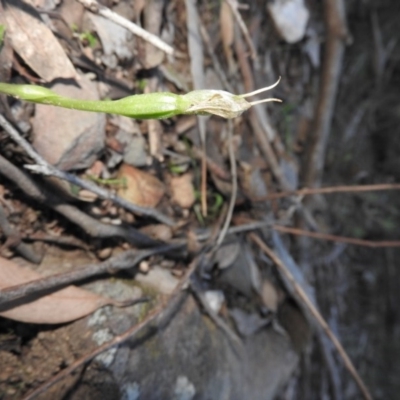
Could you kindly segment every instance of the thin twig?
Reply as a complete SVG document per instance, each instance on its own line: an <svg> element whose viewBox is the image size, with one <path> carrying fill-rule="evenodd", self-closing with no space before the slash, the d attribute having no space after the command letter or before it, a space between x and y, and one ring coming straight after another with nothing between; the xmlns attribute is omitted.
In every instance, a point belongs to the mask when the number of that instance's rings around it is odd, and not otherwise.
<svg viewBox="0 0 400 400"><path fill-rule="evenodd" d="M222 167L215 162L212 158L203 152L200 148L194 146L190 149L191 155L197 159L201 160L205 157L207 165L208 170L218 177L222 179L227 181L231 180L231 176L230 176L229 172L226 171L224 167Z"/></svg>
<svg viewBox="0 0 400 400"><path fill-rule="evenodd" d="M66 286L83 280L92 277L102 275L106 273L115 273L119 271L135 267L138 263L144 259L157 254L168 253L169 251L176 250L183 247L181 243L156 247L148 250L129 250L119 254L101 263L89 264L64 273L55 274L51 276L41 278L22 284L4 288L0 292L0 307L3 312L5 307L10 308L9 303L30 295L40 296L41 292L45 292L58 290Z"/></svg>
<svg viewBox="0 0 400 400"><path fill-rule="evenodd" d="M194 90L200 90L205 88L204 84L205 80L204 67L204 52L202 44L200 29L200 18L197 7L197 0L185 0L186 12L186 24L188 32L188 46L190 61L190 67L193 83ZM197 115L197 119L201 146L204 156L201 160L201 210L203 216L207 216L207 168L205 155L206 151L206 122L208 117L206 116Z"/></svg>
<svg viewBox="0 0 400 400"><path fill-rule="evenodd" d="M269 221L263 221L259 222L255 222L245 223L232 227L229 228L227 232L228 235L247 232L250 231L258 229L266 228L272 225L273 224ZM209 239L213 234L210 229L207 232L201 233L196 236L197 241L203 241Z"/></svg>
<svg viewBox="0 0 400 400"><path fill-rule="evenodd" d="M106 7L100 4L95 0L76 0L80 3L86 8L94 13L102 16L107 19L108 19L125 28L131 32L135 35L140 37L144 40L150 43L167 54L170 55L174 55L174 49L155 35L145 30L134 23L130 21Z"/></svg>
<svg viewBox="0 0 400 400"><path fill-rule="evenodd" d="M275 230L282 232L291 234L296 235L309 237L321 240L325 240L337 242L342 243L346 243L361 246L374 248L393 247L400 247L400 241L375 241L353 238L327 234L319 232L312 232L305 230L296 228L288 227L277 225L270 226Z"/></svg>
<svg viewBox="0 0 400 400"><path fill-rule="evenodd" d="M227 78L223 68L220 63L213 49L209 35L204 25L200 21L200 30L202 37L212 61L213 65L215 71L219 77L225 89L230 92L234 94L234 90L232 86L229 82Z"/></svg>
<svg viewBox="0 0 400 400"><path fill-rule="evenodd" d="M30 242L34 242L36 241L41 242L45 242L55 244L62 246L74 247L83 249L89 251L88 245L81 240L77 239L76 237L64 235L62 236L57 236L53 234L49 234L44 232L37 232L30 234L25 234L21 235L22 239Z"/></svg>
<svg viewBox="0 0 400 400"><path fill-rule="evenodd" d="M159 245L160 243L150 238L131 226L105 224L90 216L73 205L68 204L55 193L51 193L46 187L37 183L26 173L21 171L5 158L0 155L0 174L13 182L28 196L36 201L45 205L51 208L79 227L90 236L100 238L120 238L134 245L149 246Z"/></svg>
<svg viewBox="0 0 400 400"><path fill-rule="evenodd" d="M45 277L19 285L14 286L2 289L0 293L0 306L26 296L33 295L38 296L42 292L52 290L58 290L64 286L69 285L88 278L106 273L115 273L121 270L130 269L136 266L140 261L153 255L184 249L187 244L187 239L182 239L170 244L160 246L147 250L129 250L119 254L101 263L90 264L68 272ZM228 228L227 234L236 234L270 226L271 224L267 222L255 222ZM206 232L201 234L197 235L197 240L202 241L206 240L212 236L212 232Z"/></svg>
<svg viewBox="0 0 400 400"><path fill-rule="evenodd" d="M308 147L305 155L304 182L308 187L320 186L322 178L326 149L331 129L331 125L334 109L341 73L345 47L345 43L348 38L348 34L345 17L344 4L344 0L326 0L324 3L325 10L326 32L326 40L322 73L320 79L320 88L314 114L314 119Z"/></svg>
<svg viewBox="0 0 400 400"><path fill-rule="evenodd" d="M204 133L201 141L203 156L201 159L201 203L202 214L205 218L208 214L207 193L207 172L206 149L206 137ZM199 131L205 133L206 132L206 126L205 122L202 117L199 117Z"/></svg>
<svg viewBox="0 0 400 400"><path fill-rule="evenodd" d="M400 190L400 184L393 183L395 184L384 184L362 185L347 186L347 185L329 187L321 188L304 188L294 191L289 191L277 193L273 193L263 197L253 198L251 200L255 202L260 201L273 200L293 196L303 196L319 194L347 193L365 192L372 191L399 190Z"/></svg>
<svg viewBox="0 0 400 400"><path fill-rule="evenodd" d="M227 4L231 7L233 14L240 28L249 48L252 59L256 61L258 57L257 52L255 48L252 40L248 31L247 27L242 18L241 15L238 10L238 2L235 0L225 0Z"/></svg>
<svg viewBox="0 0 400 400"><path fill-rule="evenodd" d="M22 400L32 400L81 366L86 364L105 351L135 337L154 322L155 327L159 327L165 325L170 319L172 313L178 308L186 294L181 292L187 287L188 282L197 265L198 259L196 258L191 264L179 284L167 300L163 302L148 314L144 320L113 339L80 358L56 375L30 393L28 393Z"/></svg>
<svg viewBox="0 0 400 400"><path fill-rule="evenodd" d="M244 353L244 349L242 340L240 338L224 320L212 309L206 299L197 277L193 275L190 281L190 287L195 297L201 305L208 316L213 322L227 337L233 348L238 354L239 356L243 357Z"/></svg>
<svg viewBox="0 0 400 400"><path fill-rule="evenodd" d="M18 253L28 260L36 264L40 262L42 257L34 252L30 247L21 241L22 238L20 232L13 228L8 221L6 214L2 206L0 204L0 228L4 235L7 239L4 245L6 247L8 246L12 248Z"/></svg>
<svg viewBox="0 0 400 400"><path fill-rule="evenodd" d="M259 121L257 117L257 113L255 109L249 109L250 118L250 122L254 132L254 134L267 163L271 169L271 171L277 181L280 185L283 190L288 190L290 187L290 185L283 173L273 148Z"/></svg>
<svg viewBox="0 0 400 400"><path fill-rule="evenodd" d="M372 397L362 379L358 373L343 347L332 331L327 323L307 295L286 266L270 247L266 245L260 237L253 233L250 233L249 236L270 259L274 262L281 272L291 284L300 299L322 329L332 342L343 361L345 366L350 373L366 400L372 400Z"/></svg>
<svg viewBox="0 0 400 400"><path fill-rule="evenodd" d="M38 154L33 148L5 118L0 113L0 124L7 133L11 136L13 140L19 144L36 163L36 165L25 165L25 168L29 169L34 172L42 174L46 176L54 176L82 188L90 191L103 199L109 200L113 202L117 205L135 214L144 215L151 217L170 226L174 225L174 222L168 217L154 209L145 207L138 206L124 199L105 189L98 186L93 182L81 179L72 174L60 170L51 165Z"/></svg>
<svg viewBox="0 0 400 400"><path fill-rule="evenodd" d="M264 129L259 115L256 110L263 107L260 105L249 110L249 120L253 128L254 134L267 163L270 167L273 174L283 190L289 190L290 186L282 172L277 158L272 147L268 133ZM239 35L235 35L235 48L238 59L239 66L243 76L245 84L245 93L254 91L254 81L252 72L248 60L244 55L244 48L242 40Z"/></svg>
<svg viewBox="0 0 400 400"><path fill-rule="evenodd" d="M228 209L225 221L223 226L219 234L216 244L217 248L221 245L226 235L229 228L231 222L236 200L237 194L238 185L237 180L237 171L236 162L233 145L233 125L231 120L229 120L227 129L228 135L228 144L230 163L231 168L232 186L232 191L231 195Z"/></svg>
<svg viewBox="0 0 400 400"><path fill-rule="evenodd" d="M34 172L42 174L46 176L54 176L94 193L104 200L110 200L115 204L135 214L148 216L153 218L156 220L169 226L173 226L175 223L168 217L155 209L136 205L109 191L96 185L94 182L84 180L74 175L57 169L48 164L44 165L25 165L25 168L29 169Z"/></svg>

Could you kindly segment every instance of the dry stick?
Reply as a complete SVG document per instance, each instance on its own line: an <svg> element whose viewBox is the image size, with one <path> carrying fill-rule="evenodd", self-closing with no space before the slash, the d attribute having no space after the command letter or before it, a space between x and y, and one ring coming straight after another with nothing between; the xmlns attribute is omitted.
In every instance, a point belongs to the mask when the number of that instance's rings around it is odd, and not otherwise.
<svg viewBox="0 0 400 400"><path fill-rule="evenodd" d="M69 366L27 395L21 400L32 400L78 368L90 361L98 355L107 350L122 343L135 336L154 321L155 326L158 327L167 323L171 315L179 306L184 295L181 290L186 289L188 281L195 270L197 266L198 259L196 258L190 265L184 276L176 288L166 301L162 302L140 323L134 326L115 338L97 348L93 351L77 360Z"/></svg>
<svg viewBox="0 0 400 400"><path fill-rule="evenodd" d="M80 267L76 270L71 271L42 278L19 285L0 290L0 306L8 302L30 295L37 294L42 291L60 289L60 286L76 283L77 281L106 273L114 273L121 270L132 268L142 260L156 254L165 253L175 250L182 249L187 245L187 240L183 239L171 244L160 246L147 250L129 250L119 254L101 263L91 264ZM271 222L254 222L229 228L227 234L233 234L245 232L270 226ZM212 236L212 232L208 232L197 235L197 240L202 241L206 240Z"/></svg>
<svg viewBox="0 0 400 400"><path fill-rule="evenodd" d="M185 0L186 12L187 12L186 21L188 36L187 40L190 59L190 68L193 81L194 90L199 90L204 89L204 82L205 78L204 73L204 57L200 29L200 17L197 10L196 0ZM206 153L206 119L209 117L203 116L198 116L197 119L201 145L204 156L201 160L201 208L203 216L207 216L208 211L207 196L207 167L205 155Z"/></svg>
<svg viewBox="0 0 400 400"><path fill-rule="evenodd" d="M175 225L172 220L155 209L138 206L120 197L109 191L98 186L93 182L81 179L72 174L60 170L51 165L38 154L32 147L6 119L0 113L0 125L12 138L15 142L21 146L36 163L36 165L25 165L26 168L46 176L54 176L94 193L103 199L109 200L121 207L135 214L144 215L151 217L170 226Z"/></svg>
<svg viewBox="0 0 400 400"><path fill-rule="evenodd" d="M45 205L51 208L79 227L90 236L100 238L121 238L130 243L135 245L150 246L158 245L159 243L130 226L105 224L88 215L74 206L66 203L60 198L41 185L34 182L30 176L21 171L5 158L0 155L0 174L13 182L28 196L36 201Z"/></svg>
<svg viewBox="0 0 400 400"><path fill-rule="evenodd" d="M242 340L240 338L224 320L223 318L219 316L217 312L214 311L205 297L204 292L198 279L194 275L191 280L190 285L192 292L216 327L220 329L227 337L233 347L234 350L237 351L238 355L244 357L244 349Z"/></svg>
<svg viewBox="0 0 400 400"><path fill-rule="evenodd" d="M48 164L44 165L25 165L26 168L34 172L42 174L46 176L53 176L90 191L105 200L109 200L116 205L121 207L128 211L138 215L145 215L169 226L174 226L174 221L167 216L155 209L136 205L109 191L100 187L93 182L84 180L72 174L61 171Z"/></svg>
<svg viewBox="0 0 400 400"><path fill-rule="evenodd" d="M21 235L22 239L30 242L34 242L36 241L41 242L45 242L54 244L67 246L79 248L89 251L89 248L87 244L73 236L57 236L53 234L50 234L42 232L34 232L36 233Z"/></svg>
<svg viewBox="0 0 400 400"><path fill-rule="evenodd" d="M275 253L275 252L266 245L260 237L253 233L250 233L249 236L259 247L276 265L293 287L295 291L304 304L332 342L335 348L336 348L346 367L354 379L363 395L366 400L372 400L372 397L367 388L341 344L336 337L323 317L317 309L286 266Z"/></svg>
<svg viewBox="0 0 400 400"><path fill-rule="evenodd" d="M255 112L255 108L249 109L249 119L253 129L256 139L267 162L275 178L284 190L289 190L290 186L282 172L277 159L270 142L259 121L257 113ZM235 48L238 59L240 69L244 79L244 84L246 92L250 92L254 90L254 82L251 69L247 59L244 54L244 48L243 43L239 35L235 35ZM261 105L254 107L262 107Z"/></svg>
<svg viewBox="0 0 400 400"><path fill-rule="evenodd" d="M6 238L7 238L4 246L8 246L14 249L18 253L28 260L36 264L40 263L41 259L41 256L37 254L27 245L21 241L22 237L20 233L9 224L6 214L3 208L0 203L0 229L3 233Z"/></svg>
<svg viewBox="0 0 400 400"><path fill-rule="evenodd" d="M277 158L269 140L259 122L255 109L249 110L250 118L250 122L254 132L254 134L264 156L275 178L280 185L284 190L288 190L290 187L290 185L282 172Z"/></svg>
<svg viewBox="0 0 400 400"><path fill-rule="evenodd" d="M229 82L227 78L223 68L220 63L213 49L209 35L204 25L200 21L200 30L202 37L212 61L213 65L215 71L219 77L225 89L233 94L235 92L232 86Z"/></svg>
<svg viewBox="0 0 400 400"><path fill-rule="evenodd" d="M303 180L308 187L320 186L323 170L327 143L330 133L331 124L341 72L345 46L345 41L348 40L348 33L345 19L344 0L325 0L325 15L327 34L323 63L323 67L320 85L320 89L314 114L314 120L310 137L310 144L305 155L304 178Z"/></svg>
<svg viewBox="0 0 400 400"><path fill-rule="evenodd" d="M230 125L229 130L230 139L229 137L229 150L231 167L232 183L232 194L231 201L229 206L227 218L223 228L217 241L217 245L221 244L225 236L231 220L237 193L237 179L236 162L234 156L233 149L231 141L232 132L232 128ZM228 81L218 60L214 53L209 36L204 26L200 23L200 28L203 39L207 47L207 49L213 61L214 67L222 82L229 91L233 91L231 86ZM251 47L253 42L250 39ZM232 7L232 4L228 4ZM242 23L243 21L239 18Z"/></svg>
<svg viewBox="0 0 400 400"><path fill-rule="evenodd" d="M234 226L229 228L227 232L230 236L230 234L234 234L241 233L264 228L269 227L273 224L269 221L261 221L259 222L255 222L245 223L240 225ZM200 234L196 236L197 240L202 241L206 240L212 237L213 233L210 229L208 232Z"/></svg>
<svg viewBox="0 0 400 400"><path fill-rule="evenodd" d="M80 3L94 13L102 16L107 19L108 19L125 28L137 36L150 43L164 52L169 55L174 55L174 49L155 35L147 31L130 21L118 14L112 11L108 8L100 4L95 0L76 0Z"/></svg>
<svg viewBox="0 0 400 400"><path fill-rule="evenodd" d="M190 151L194 158L202 160L205 156L206 160L207 168L215 175L223 180L229 181L231 178L230 174L226 171L224 167L222 167L216 163L213 159L206 154L200 149L196 147L192 147Z"/></svg>
<svg viewBox="0 0 400 400"><path fill-rule="evenodd" d="M0 292L0 306L26 296L49 290L58 290L67 285L92 277L109 273L115 273L122 270L133 268L144 259L157 254L166 253L183 247L185 244L173 244L156 247L148 250L129 250L119 254L103 262L90 264L80 267L68 272L56 274L38 279L22 284L4 288Z"/></svg>
<svg viewBox="0 0 400 400"><path fill-rule="evenodd" d="M249 47L252 59L256 61L258 57L257 52L255 48L252 40L248 31L247 27L244 22L238 10L238 2L235 0L225 0L227 4L231 7L233 14L238 24L247 43Z"/></svg>
<svg viewBox="0 0 400 400"><path fill-rule="evenodd" d="M373 191L400 190L400 184L373 184L371 185L359 185L349 186L345 185L321 188L304 188L294 191L290 191L277 193L273 193L263 197L254 198L251 200L255 202L260 201L273 200L293 196L303 196L319 194L347 193L351 193Z"/></svg>
<svg viewBox="0 0 400 400"><path fill-rule="evenodd" d="M202 214L205 218L208 214L207 193L207 173L206 150L206 139L205 135L201 135L205 137L203 137L202 144L203 156L201 160L201 201ZM199 129L205 133L206 129L206 125L204 120L199 120ZM203 117L198 117L201 118Z"/></svg>
<svg viewBox="0 0 400 400"><path fill-rule="evenodd" d="M345 243L367 247L375 248L390 247L400 247L400 241L373 241L354 238L340 236L328 234L317 232L311 232L306 230L295 228L288 227L277 225L270 226L275 230L282 232L291 234L296 235L309 237L317 239Z"/></svg>
<svg viewBox="0 0 400 400"><path fill-rule="evenodd" d="M231 120L228 120L228 143L230 162L231 166L232 186L232 191L229 205L225 221L223 226L219 234L216 244L217 248L221 245L226 235L229 228L231 222L236 200L237 194L238 185L237 180L237 173L236 162L233 145L233 125Z"/></svg>

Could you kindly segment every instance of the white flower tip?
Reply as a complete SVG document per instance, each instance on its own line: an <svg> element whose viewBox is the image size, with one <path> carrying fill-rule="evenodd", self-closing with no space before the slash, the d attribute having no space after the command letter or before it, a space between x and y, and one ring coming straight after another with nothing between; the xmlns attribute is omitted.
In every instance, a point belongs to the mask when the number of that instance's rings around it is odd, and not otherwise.
<svg viewBox="0 0 400 400"><path fill-rule="evenodd" d="M263 103L270 102L282 102L282 100L281 99L273 98L267 98L269 99L264 99L252 102L249 103L252 105L252 106Z"/></svg>
<svg viewBox="0 0 400 400"><path fill-rule="evenodd" d="M277 81L277 82L270 86L256 90L252 92L241 95L239 96L243 98L244 98L253 96L266 91L270 90L274 88L280 83L281 79L281 77L279 77Z"/></svg>

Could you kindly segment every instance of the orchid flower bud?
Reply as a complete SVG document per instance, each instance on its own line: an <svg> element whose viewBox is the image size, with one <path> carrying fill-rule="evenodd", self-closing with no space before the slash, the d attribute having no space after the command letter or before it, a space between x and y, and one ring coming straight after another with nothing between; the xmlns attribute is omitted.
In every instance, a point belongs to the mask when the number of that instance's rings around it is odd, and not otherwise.
<svg viewBox="0 0 400 400"><path fill-rule="evenodd" d="M282 102L278 99L272 98L251 102L248 102L245 98L258 94L271 89L278 85L280 81L280 78L274 85L249 93L242 95L234 95L228 92L220 90L196 90L188 93L182 96L182 101L189 105L182 114L207 114L217 115L221 117L229 119L237 117L254 105L271 101Z"/></svg>

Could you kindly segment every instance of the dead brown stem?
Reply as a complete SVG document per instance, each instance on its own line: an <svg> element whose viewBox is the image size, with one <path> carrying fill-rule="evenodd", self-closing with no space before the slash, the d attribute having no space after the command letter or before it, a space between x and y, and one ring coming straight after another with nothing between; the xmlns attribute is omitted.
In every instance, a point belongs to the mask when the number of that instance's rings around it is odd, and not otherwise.
<svg viewBox="0 0 400 400"><path fill-rule="evenodd" d="M6 214L2 206L0 204L0 229L3 233L6 238L7 238L4 247L8 246L14 249L18 253L28 260L34 263L38 264L41 260L41 256L33 251L29 246L22 242L22 238L21 234L17 230L12 227L8 221Z"/></svg>
<svg viewBox="0 0 400 400"><path fill-rule="evenodd" d="M234 90L232 86L229 82L227 78L223 68L220 63L213 49L209 35L204 25L200 22L200 30L202 37L212 61L215 70L221 81L221 82L226 90L234 94Z"/></svg>
<svg viewBox="0 0 400 400"><path fill-rule="evenodd" d="M354 238L339 236L317 232L311 232L306 230L295 228L288 227L277 225L273 225L272 228L278 231L295 235L304 236L313 238L321 240L325 240L356 245L361 246L374 248L393 247L400 247L400 241L373 241Z"/></svg>
<svg viewBox="0 0 400 400"><path fill-rule="evenodd" d="M218 165L213 159L203 152L200 148L196 147L192 147L191 150L192 155L197 159L202 160L205 155L208 170L215 175L220 178L227 181L231 180L231 177L229 172L225 170L225 168Z"/></svg>
<svg viewBox="0 0 400 400"><path fill-rule="evenodd" d="M250 52L252 59L256 61L258 57L257 52L255 48L252 40L248 31L247 27L244 22L238 10L238 2L235 0L225 0L230 7L243 35L250 50Z"/></svg>
<svg viewBox="0 0 400 400"><path fill-rule="evenodd" d="M0 155L0 174L13 182L28 196L36 201L45 205L54 210L81 228L85 232L92 237L105 238L117 237L122 238L128 242L138 245L148 246L160 244L132 227L128 226L105 224L91 217L76 207L66 203L54 193L50 193L43 185L38 184L27 174L20 170L6 159Z"/></svg>
<svg viewBox="0 0 400 400"><path fill-rule="evenodd" d="M344 0L325 0L326 41L319 92L314 113L314 119L304 160L303 175L303 181L306 186L313 187L318 187L321 183L325 158L326 149L331 129L331 124L339 83L344 53L345 44L349 37L346 24L344 6Z"/></svg>
<svg viewBox="0 0 400 400"><path fill-rule="evenodd" d="M304 188L294 191L290 191L277 193L273 193L266 196L252 199L253 202L262 201L273 200L293 196L303 196L319 194L347 193L352 193L374 191L396 190L400 190L400 184L374 184L372 185L358 185L350 186L344 185L331 187L321 188Z"/></svg>
<svg viewBox="0 0 400 400"><path fill-rule="evenodd" d="M253 242L257 244L262 251L274 262L281 272L291 284L299 298L307 309L315 319L315 320L332 342L343 361L345 366L350 373L366 400L372 400L372 397L368 389L365 385L343 347L332 331L327 323L299 284L286 266L270 247L267 246L260 237L253 233L250 233L249 236Z"/></svg>
<svg viewBox="0 0 400 400"><path fill-rule="evenodd" d="M217 239L216 246L220 246L224 240L228 230L231 223L233 213L237 196L238 185L237 178L236 158L235 157L233 145L233 125L231 119L228 122L228 137L229 155L231 168L232 184L232 191L228 209L225 221Z"/></svg>
<svg viewBox="0 0 400 400"><path fill-rule="evenodd" d="M253 129L254 134L268 165L269 165L274 176L284 190L288 190L290 186L289 185L281 171L278 161L267 135L264 131L259 121L258 116L255 110L255 106L249 110L249 119ZM235 48L238 59L240 69L242 73L244 81L245 93L254 91L254 81L251 69L247 58L244 53L244 48L242 40L239 35L235 35Z"/></svg>

